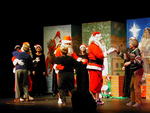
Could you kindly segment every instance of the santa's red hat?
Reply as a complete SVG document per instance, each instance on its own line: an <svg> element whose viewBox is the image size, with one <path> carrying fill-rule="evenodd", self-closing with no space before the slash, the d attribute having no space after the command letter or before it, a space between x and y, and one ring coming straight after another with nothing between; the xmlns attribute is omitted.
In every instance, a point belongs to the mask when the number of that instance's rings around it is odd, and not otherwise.
<svg viewBox="0 0 150 113"><path fill-rule="evenodd" d="M21 49L21 46L20 45L16 45L14 48L15 50L20 49Z"/></svg>
<svg viewBox="0 0 150 113"><path fill-rule="evenodd" d="M87 48L88 47L84 44L81 44L79 48L81 49L83 47Z"/></svg>
<svg viewBox="0 0 150 113"><path fill-rule="evenodd" d="M33 48L37 49L38 47L42 49L41 45L37 44L33 46L35 47Z"/></svg>
<svg viewBox="0 0 150 113"><path fill-rule="evenodd" d="M99 42L99 41L103 39L103 38L100 32L93 32L91 35L90 39L89 37L89 41L88 45L89 45L93 42L98 43L96 44L100 45Z"/></svg>
<svg viewBox="0 0 150 113"><path fill-rule="evenodd" d="M72 40L71 36L64 36L63 40L60 42L65 43L71 43L72 41Z"/></svg>
<svg viewBox="0 0 150 113"><path fill-rule="evenodd" d="M100 32L93 32L92 35L94 37L102 37Z"/></svg>

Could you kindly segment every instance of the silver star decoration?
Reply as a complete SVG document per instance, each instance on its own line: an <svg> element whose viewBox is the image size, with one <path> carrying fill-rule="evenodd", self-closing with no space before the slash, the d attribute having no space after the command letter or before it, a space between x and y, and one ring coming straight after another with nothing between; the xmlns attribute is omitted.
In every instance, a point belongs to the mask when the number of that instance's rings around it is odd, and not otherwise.
<svg viewBox="0 0 150 113"><path fill-rule="evenodd" d="M134 35L132 36L137 38L138 35L140 30L142 30L134 23L132 27L131 27L129 31Z"/></svg>

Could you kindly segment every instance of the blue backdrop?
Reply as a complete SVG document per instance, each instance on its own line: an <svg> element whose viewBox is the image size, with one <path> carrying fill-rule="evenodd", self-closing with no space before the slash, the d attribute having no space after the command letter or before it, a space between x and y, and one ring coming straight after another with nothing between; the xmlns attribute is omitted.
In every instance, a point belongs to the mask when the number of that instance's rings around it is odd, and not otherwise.
<svg viewBox="0 0 150 113"><path fill-rule="evenodd" d="M126 42L127 46L128 47L129 47L129 43L128 45L129 39L131 37L136 37L140 43L145 27L146 29L147 27L150 28L150 18L140 18L138 19L133 19L127 20L127 28L126 26L127 30L126 28L127 32L127 44Z"/></svg>

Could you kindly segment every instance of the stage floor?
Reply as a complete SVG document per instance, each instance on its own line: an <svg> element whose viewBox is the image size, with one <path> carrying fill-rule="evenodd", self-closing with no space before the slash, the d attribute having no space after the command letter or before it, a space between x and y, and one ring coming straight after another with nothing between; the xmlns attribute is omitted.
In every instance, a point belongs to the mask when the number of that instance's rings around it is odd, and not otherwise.
<svg viewBox="0 0 150 113"><path fill-rule="evenodd" d="M66 106L59 106L57 103L57 97L49 96L45 96L36 98L34 99L36 100L32 101L19 103L15 103L13 102L13 98L2 99L1 97L0 102L0 109L1 113L3 112L8 113L28 113L26 112L34 113L32 112L41 113L72 113L72 108L71 101L70 97L67 97L67 102ZM98 105L97 108L97 112L100 113L130 113L128 112L135 113L150 113L150 100L147 100L143 99L143 106L142 106L138 108L128 107L125 105L128 100L129 99L116 99L106 98L108 99L103 99L105 103L104 105Z"/></svg>

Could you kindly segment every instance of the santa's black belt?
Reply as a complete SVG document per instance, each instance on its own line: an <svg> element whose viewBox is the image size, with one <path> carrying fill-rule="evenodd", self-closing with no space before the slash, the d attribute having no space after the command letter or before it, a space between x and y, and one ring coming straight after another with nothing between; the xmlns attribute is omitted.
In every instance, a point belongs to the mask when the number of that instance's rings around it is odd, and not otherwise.
<svg viewBox="0 0 150 113"><path fill-rule="evenodd" d="M101 65L103 65L103 60L99 59L94 60L90 59L89 58L89 63L93 63Z"/></svg>

